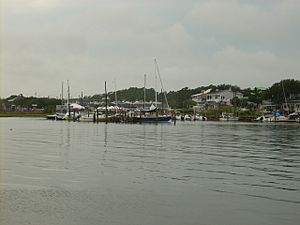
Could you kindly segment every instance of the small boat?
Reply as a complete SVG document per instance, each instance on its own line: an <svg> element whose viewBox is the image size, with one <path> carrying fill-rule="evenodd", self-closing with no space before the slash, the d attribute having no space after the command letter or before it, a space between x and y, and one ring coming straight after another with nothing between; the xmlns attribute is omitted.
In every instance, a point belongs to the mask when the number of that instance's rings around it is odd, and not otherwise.
<svg viewBox="0 0 300 225"><path fill-rule="evenodd" d="M193 119L194 118L190 115L186 114L184 117L184 120L187 121L192 121Z"/></svg>
<svg viewBox="0 0 300 225"><path fill-rule="evenodd" d="M170 122L172 118L170 115L162 114L164 115L158 114L158 109L152 104L149 109L144 109L140 110L140 116L135 117L134 121L140 123L155 123L166 122Z"/></svg>
<svg viewBox="0 0 300 225"><path fill-rule="evenodd" d="M277 111L270 115L266 115L260 116L253 121L260 122L297 122L297 120L299 117L299 113L295 112L290 114L287 116L282 115L279 111Z"/></svg>
<svg viewBox="0 0 300 225"><path fill-rule="evenodd" d="M172 118L170 115L157 115L159 116L152 115L148 115L150 116L145 116L137 117L135 118L136 122L143 123L157 123L166 122L170 122Z"/></svg>
<svg viewBox="0 0 300 225"><path fill-rule="evenodd" d="M100 113L98 115L98 119L97 116L96 112L93 113L88 113L80 116L78 119L79 122L105 122L105 118L106 118L104 114ZM110 118L113 116L108 116L108 118Z"/></svg>
<svg viewBox="0 0 300 225"><path fill-rule="evenodd" d="M65 120L66 118L66 114L64 113L54 113L56 114L51 114L46 116L47 119L50 120Z"/></svg>
<svg viewBox="0 0 300 225"><path fill-rule="evenodd" d="M63 112L63 110L59 111L61 112L57 112L53 114L51 114L46 116L46 119L51 120L65 120L66 118L66 113ZM63 94L63 83L62 81L62 85L61 100L61 105L62 107L64 103Z"/></svg>
<svg viewBox="0 0 300 225"><path fill-rule="evenodd" d="M94 114L87 114L89 115L84 115L79 118L79 121L82 122L94 122L96 118L95 119Z"/></svg>
<svg viewBox="0 0 300 225"><path fill-rule="evenodd" d="M182 116L181 115L177 115L175 116L176 120L181 120Z"/></svg>
<svg viewBox="0 0 300 225"><path fill-rule="evenodd" d="M206 121L207 119L207 117L199 115L195 115L194 118L194 120L199 121Z"/></svg>
<svg viewBox="0 0 300 225"><path fill-rule="evenodd" d="M67 112L64 117L66 119L77 121L79 120L81 116L80 112L78 112L72 111L74 112L70 112L70 117L68 112Z"/></svg>
<svg viewBox="0 0 300 225"><path fill-rule="evenodd" d="M281 115L280 116L276 116L276 115L271 118L270 122L297 122L298 116L298 114L296 113L292 113L287 116Z"/></svg>
<svg viewBox="0 0 300 225"><path fill-rule="evenodd" d="M233 115L235 114L231 113L225 113L223 112L220 117L219 120L222 121L238 121L239 119L240 118Z"/></svg>
<svg viewBox="0 0 300 225"><path fill-rule="evenodd" d="M163 114L159 114L158 104L158 94L155 88L155 105L153 104L148 108L150 109L145 109L145 108L138 110L140 115L133 118L134 122L143 123L154 123L169 122L173 119L171 115ZM161 85L163 95L164 93L165 102L167 107L165 108L169 109L169 106L166 94L163 87L162 81L159 70L157 61L154 58L155 68L155 74L156 72L155 82L157 82L157 75L158 75ZM144 105L146 101L146 86L145 88L146 82L146 75L144 75ZM155 83L155 87L158 86Z"/></svg>
<svg viewBox="0 0 300 225"><path fill-rule="evenodd" d="M256 122L271 122L271 120L272 116L267 115L264 115L260 116L253 120Z"/></svg>

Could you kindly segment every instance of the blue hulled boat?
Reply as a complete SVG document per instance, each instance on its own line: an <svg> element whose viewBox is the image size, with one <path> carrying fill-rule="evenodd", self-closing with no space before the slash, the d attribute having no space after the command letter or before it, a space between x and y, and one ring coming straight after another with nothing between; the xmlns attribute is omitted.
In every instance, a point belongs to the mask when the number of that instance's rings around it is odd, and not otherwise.
<svg viewBox="0 0 300 225"><path fill-rule="evenodd" d="M172 118L171 116L167 115L162 115L156 116L150 115L152 116L146 116L138 117L136 118L136 122L145 123L155 123L170 122Z"/></svg>

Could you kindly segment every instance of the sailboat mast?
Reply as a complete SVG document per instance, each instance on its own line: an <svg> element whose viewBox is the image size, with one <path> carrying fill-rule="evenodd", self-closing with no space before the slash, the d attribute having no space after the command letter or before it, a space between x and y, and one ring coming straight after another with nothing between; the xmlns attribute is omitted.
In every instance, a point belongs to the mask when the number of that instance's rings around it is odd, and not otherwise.
<svg viewBox="0 0 300 225"><path fill-rule="evenodd" d="M144 94L144 99L143 106L145 110L146 100L146 74L144 74L144 90L143 88Z"/></svg>
<svg viewBox="0 0 300 225"><path fill-rule="evenodd" d="M115 102L116 108L118 106L117 95L117 84L115 79L114 81L115 95Z"/></svg>
<svg viewBox="0 0 300 225"><path fill-rule="evenodd" d="M71 119L71 115L70 100L70 91L69 80L67 80L67 86L68 90L67 88L68 92L68 100L67 101L68 111L69 119L68 117L69 121Z"/></svg>
<svg viewBox="0 0 300 225"><path fill-rule="evenodd" d="M107 125L108 121L108 100L107 89L107 85L105 80L105 122Z"/></svg>
<svg viewBox="0 0 300 225"><path fill-rule="evenodd" d="M156 109L158 105L157 104L158 100L157 91L157 69L155 65L155 103Z"/></svg>
<svg viewBox="0 0 300 225"><path fill-rule="evenodd" d="M63 110L63 102L64 104L63 100L64 102L63 95L64 82L62 80L62 85L61 89L62 87L61 92L61 113Z"/></svg>
<svg viewBox="0 0 300 225"><path fill-rule="evenodd" d="M164 95L166 103L167 108L169 108L169 106L166 94L162 81L160 74L160 73L157 61L158 60L154 59L157 73L160 80L161 85Z"/></svg>
<svg viewBox="0 0 300 225"><path fill-rule="evenodd" d="M285 100L286 106L286 108L289 115L289 111L287 101L285 92L283 82L282 80L281 83L282 87Z"/></svg>

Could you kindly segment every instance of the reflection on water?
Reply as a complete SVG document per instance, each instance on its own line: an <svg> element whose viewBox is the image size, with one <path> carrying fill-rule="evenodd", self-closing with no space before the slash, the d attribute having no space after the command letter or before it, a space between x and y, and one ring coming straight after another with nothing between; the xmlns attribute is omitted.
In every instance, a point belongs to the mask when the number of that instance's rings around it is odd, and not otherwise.
<svg viewBox="0 0 300 225"><path fill-rule="evenodd" d="M104 143L105 151L107 151L107 129L108 125L106 123L104 126Z"/></svg>
<svg viewBox="0 0 300 225"><path fill-rule="evenodd" d="M270 124L195 122L178 122L175 126L171 124L157 125L147 124L141 125L77 123L47 121L40 119L17 119L0 119L1 132L0 169L0 224L177 224L297 224L300 220L299 212L300 204L300 124Z"/></svg>

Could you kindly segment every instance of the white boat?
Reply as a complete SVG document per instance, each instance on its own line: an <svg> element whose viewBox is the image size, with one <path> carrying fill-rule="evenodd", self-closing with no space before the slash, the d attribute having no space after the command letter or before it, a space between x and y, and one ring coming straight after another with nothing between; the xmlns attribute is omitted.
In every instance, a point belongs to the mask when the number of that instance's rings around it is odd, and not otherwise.
<svg viewBox="0 0 300 225"><path fill-rule="evenodd" d="M177 115L175 116L176 120L181 120L182 116L181 115Z"/></svg>
<svg viewBox="0 0 300 225"><path fill-rule="evenodd" d="M92 113L90 114L82 115L79 119L80 122L94 122L95 121L94 114Z"/></svg>
<svg viewBox="0 0 300 225"><path fill-rule="evenodd" d="M70 112L70 117L68 112L67 112L64 117L65 119L77 121L79 120L81 116L80 112L78 112L72 111L74 112Z"/></svg>
<svg viewBox="0 0 300 225"><path fill-rule="evenodd" d="M82 122L92 122L101 121L105 120L105 115L101 113L98 114L98 119L97 116L96 112L92 113L85 114L80 116L79 121ZM108 116L109 119L112 116Z"/></svg>
<svg viewBox="0 0 300 225"><path fill-rule="evenodd" d="M297 113L292 113L287 116L281 115L277 112L273 114L275 115L268 115L260 116L253 121L260 122L299 122L296 120L299 120L299 114Z"/></svg>
<svg viewBox="0 0 300 225"><path fill-rule="evenodd" d="M66 114L64 113L54 113L56 114L51 114L46 116L47 119L50 120L65 120L66 118Z"/></svg>
<svg viewBox="0 0 300 225"><path fill-rule="evenodd" d="M239 119L240 118L233 115L235 114L231 113L225 113L223 112L220 117L219 120L222 121L238 121Z"/></svg>
<svg viewBox="0 0 300 225"><path fill-rule="evenodd" d="M60 112L55 112L57 113L47 115L46 118L49 120L64 120L66 119L66 115L63 111L62 109ZM63 95L63 81L62 83L61 98L61 104L63 107L64 102Z"/></svg>
<svg viewBox="0 0 300 225"><path fill-rule="evenodd" d="M201 116L197 115L195 115L194 120L201 121L206 121L207 119L207 117L203 116L199 115Z"/></svg>
<svg viewBox="0 0 300 225"><path fill-rule="evenodd" d="M271 118L274 116L265 115L261 115L263 116L260 116L253 120L256 122L271 122Z"/></svg>
<svg viewBox="0 0 300 225"><path fill-rule="evenodd" d="M206 121L207 119L207 117L203 116L195 115L191 115L187 114L183 116L179 115L176 116L176 120L189 121Z"/></svg>
<svg viewBox="0 0 300 225"><path fill-rule="evenodd" d="M187 114L184 116L184 120L188 121L192 121L193 119L194 118L190 115Z"/></svg>

